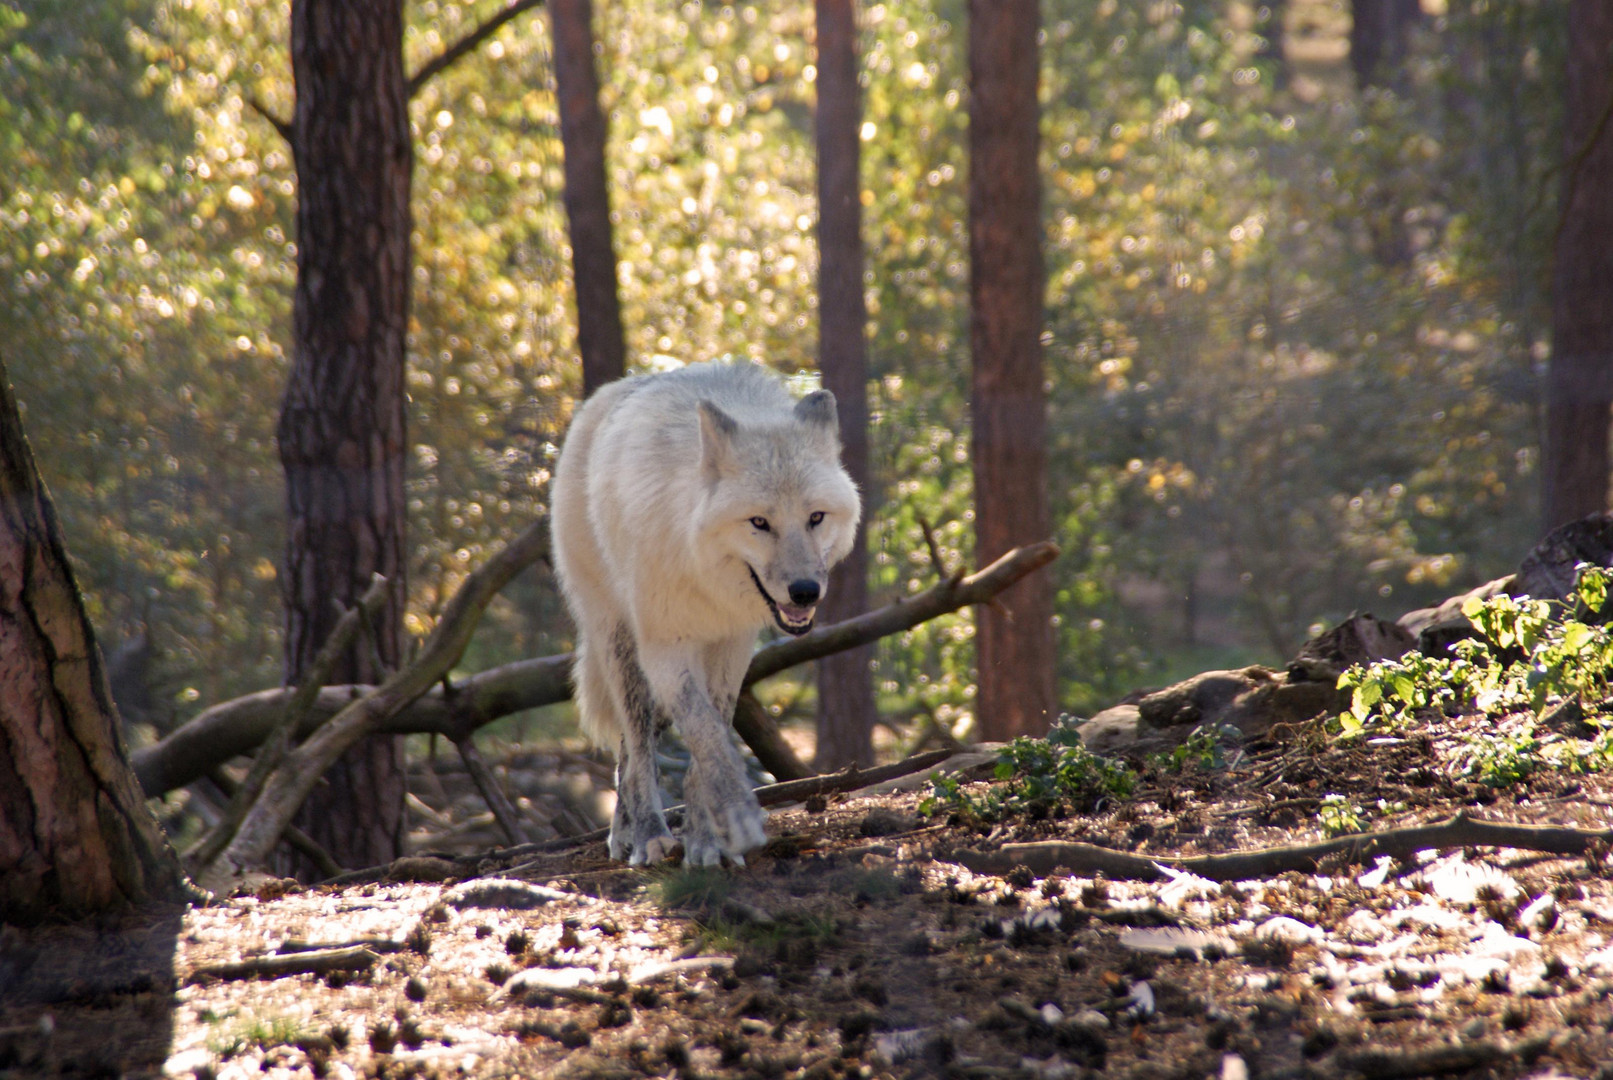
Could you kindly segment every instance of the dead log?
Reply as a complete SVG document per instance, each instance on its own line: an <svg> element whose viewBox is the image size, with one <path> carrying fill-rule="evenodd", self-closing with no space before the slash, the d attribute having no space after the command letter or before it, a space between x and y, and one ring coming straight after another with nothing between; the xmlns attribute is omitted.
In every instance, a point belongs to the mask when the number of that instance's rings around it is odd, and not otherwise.
<svg viewBox="0 0 1613 1080"><path fill-rule="evenodd" d="M1423 850L1478 846L1502 847L1561 855L1581 855L1613 844L1613 830L1586 830L1560 826L1527 825L1471 819L1464 810L1441 822L1342 837L1316 843L1194 857L1139 856L1079 842L1045 842L1005 845L992 851L963 850L950 858L973 872L1000 875L1022 865L1044 877L1059 866L1076 873L1101 873L1116 879L1152 881L1169 877L1166 868L1188 872L1217 882L1259 879L1294 871L1311 874L1327 862L1359 864L1381 856L1404 858Z"/></svg>
<svg viewBox="0 0 1613 1080"><path fill-rule="evenodd" d="M1049 541L1014 549L967 578L957 574L913 596L841 623L824 626L804 636L771 644L756 652L744 679L746 686L796 665L869 643L970 605L982 603L1057 558L1059 548ZM460 680L448 692L436 685L402 710L376 722L377 734L441 734L456 743L489 722L518 711L561 702L570 699L570 653L506 664ZM267 690L215 705L152 745L135 752L131 762L147 796L156 796L196 780L226 761L261 744L285 709L290 690ZM340 686L323 688L298 733L305 738L320 724L374 689L366 686Z"/></svg>

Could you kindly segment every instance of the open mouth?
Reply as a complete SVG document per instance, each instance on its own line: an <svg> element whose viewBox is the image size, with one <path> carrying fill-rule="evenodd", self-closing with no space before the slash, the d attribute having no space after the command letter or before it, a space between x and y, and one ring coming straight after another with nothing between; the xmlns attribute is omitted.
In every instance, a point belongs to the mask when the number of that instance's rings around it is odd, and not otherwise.
<svg viewBox="0 0 1613 1080"><path fill-rule="evenodd" d="M811 631L814 622L815 606L799 606L787 603L781 604L775 601L762 584L754 569L746 566L758 591L762 596L780 629L793 636L799 636Z"/></svg>

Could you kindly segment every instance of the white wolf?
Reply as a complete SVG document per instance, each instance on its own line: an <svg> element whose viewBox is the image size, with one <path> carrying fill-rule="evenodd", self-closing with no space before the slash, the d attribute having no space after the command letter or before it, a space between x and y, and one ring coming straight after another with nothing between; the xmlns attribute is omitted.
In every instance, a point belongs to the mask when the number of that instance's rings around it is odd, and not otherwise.
<svg viewBox="0 0 1613 1080"><path fill-rule="evenodd" d="M551 532L559 579L579 635L573 678L583 730L597 743L617 750L617 802L609 842L611 857L641 864L662 860L674 846L661 806L655 759L656 734L673 723L693 758L685 783L684 859L695 866L734 860L765 841L764 814L749 787L728 726L758 632L770 619L790 635L809 631L831 567L850 551L861 510L856 489L840 463L838 422L833 395L821 390L794 401L778 377L755 365L714 363L624 379L600 389L576 414L556 468Z"/></svg>

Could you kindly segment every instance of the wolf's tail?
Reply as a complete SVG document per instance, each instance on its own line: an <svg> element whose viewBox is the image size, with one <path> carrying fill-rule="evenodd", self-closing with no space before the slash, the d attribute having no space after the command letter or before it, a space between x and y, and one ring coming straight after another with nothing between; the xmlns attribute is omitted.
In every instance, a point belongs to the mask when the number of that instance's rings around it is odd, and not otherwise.
<svg viewBox="0 0 1613 1080"><path fill-rule="evenodd" d="M615 752L618 748L623 734L614 699L608 681L609 675L604 659L585 640L579 642L573 672L573 681L581 730L593 745Z"/></svg>

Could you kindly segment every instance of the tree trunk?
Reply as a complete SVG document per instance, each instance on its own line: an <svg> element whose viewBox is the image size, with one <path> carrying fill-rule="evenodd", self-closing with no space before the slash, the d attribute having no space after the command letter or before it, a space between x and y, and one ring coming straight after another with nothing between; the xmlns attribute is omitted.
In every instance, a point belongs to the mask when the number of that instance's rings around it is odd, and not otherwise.
<svg viewBox="0 0 1613 1080"><path fill-rule="evenodd" d="M177 859L152 815L130 767L104 668L61 538L53 504L39 478L4 367L0 365L0 921L21 924L184 898L186 884Z"/></svg>
<svg viewBox="0 0 1613 1080"><path fill-rule="evenodd" d="M1350 61L1360 87L1398 85L1404 82L1404 68L1410 31L1421 17L1420 0L1351 0L1352 23L1349 37Z"/></svg>
<svg viewBox="0 0 1613 1080"><path fill-rule="evenodd" d="M1609 416L1613 403L1613 129L1608 117L1613 101L1613 9L1603 0L1573 0L1568 11L1570 29L1566 93L1566 142L1561 221L1554 251L1552 353L1548 375L1543 478L1543 523L1546 530L1608 508L1609 470Z"/></svg>
<svg viewBox="0 0 1613 1080"><path fill-rule="evenodd" d="M278 429L288 495L288 545L283 585L286 615L286 681L298 682L345 608L356 604L375 572L385 575L392 587L382 615L333 673L335 682L376 683L401 661L405 571L405 350L410 282L410 191L412 156L402 55L401 0L294 0L291 18L292 63L297 98L292 140L298 175L298 276L294 305L295 356ZM401 741L386 736L363 743L338 763L303 810L297 823L344 865L366 867L401 855L405 777Z"/></svg>
<svg viewBox="0 0 1613 1080"><path fill-rule="evenodd" d="M860 107L855 0L816 0L816 41L818 57L816 138L818 159L819 227L819 365L824 387L835 395L840 426L843 464L864 495L866 513L872 495L868 469L866 310L864 291L864 260L860 229ZM871 732L877 716L870 665L874 647L868 645L820 660L817 665L818 696L816 766L824 772L854 763L862 767L873 763ZM820 618L834 623L864 613L868 601L865 526L860 526L852 552L833 570Z"/></svg>
<svg viewBox="0 0 1613 1080"><path fill-rule="evenodd" d="M1050 517L1045 487L1046 425L1040 339L1044 274L1041 250L1038 161L1038 8L1035 0L970 0L970 174L969 181L972 384L971 413L977 561L988 562L1014 546L1048 538ZM992 740L1045 732L1056 710L1051 583L1046 575L1037 573L999 596L1000 604L977 609L978 737Z"/></svg>
<svg viewBox="0 0 1613 1080"><path fill-rule="evenodd" d="M564 201L568 217L585 396L625 373L625 346L621 319L605 159L606 121L599 104L599 86L594 63L594 43L590 0L549 0L554 40L554 59L564 164Z"/></svg>

